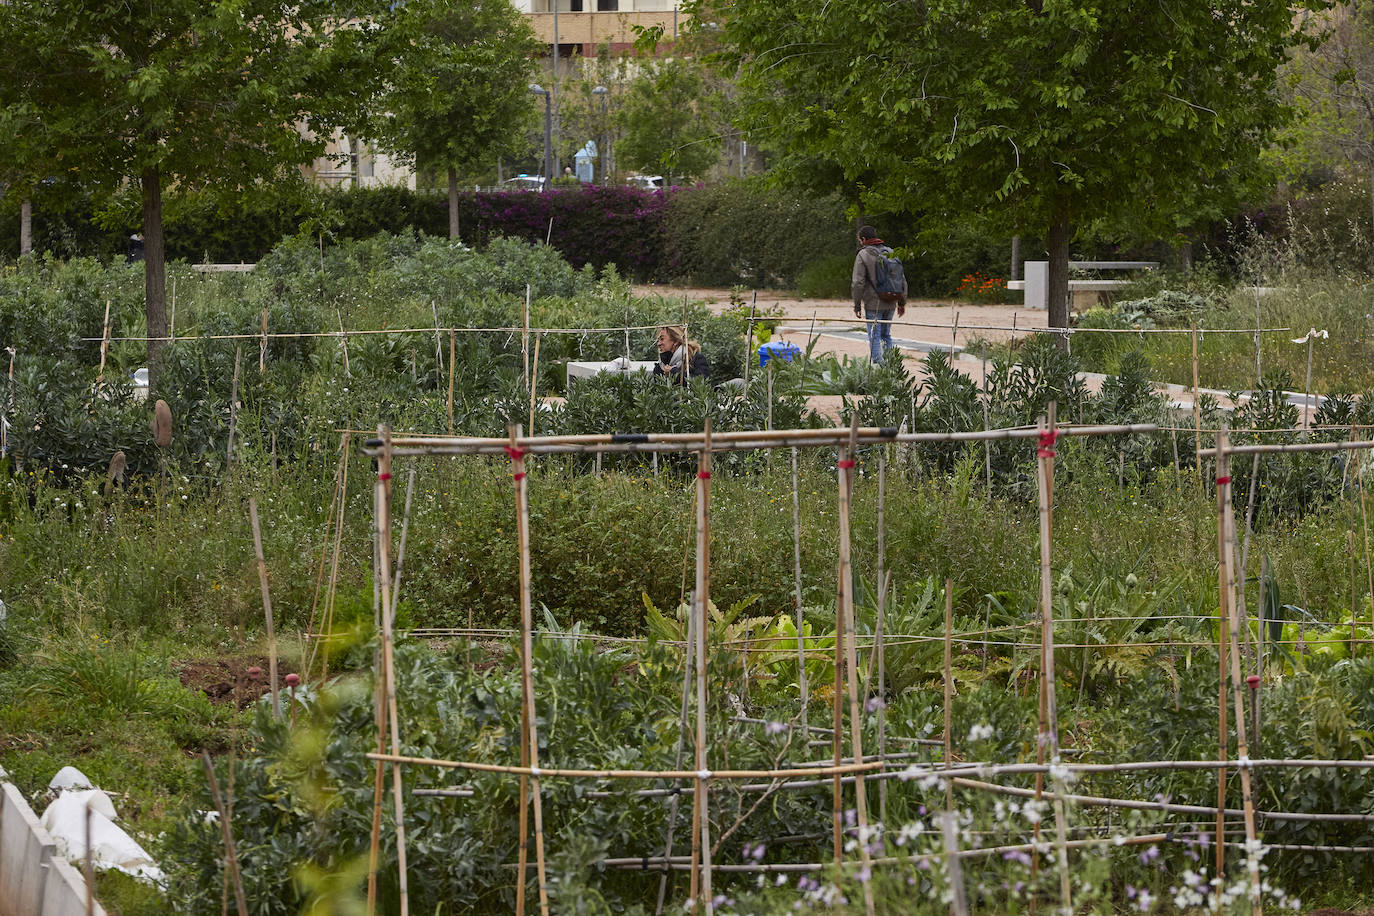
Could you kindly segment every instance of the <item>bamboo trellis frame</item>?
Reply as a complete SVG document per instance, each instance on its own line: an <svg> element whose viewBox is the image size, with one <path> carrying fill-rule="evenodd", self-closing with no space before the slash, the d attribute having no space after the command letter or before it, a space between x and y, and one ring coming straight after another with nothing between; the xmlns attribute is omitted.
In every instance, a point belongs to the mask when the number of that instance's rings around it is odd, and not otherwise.
<svg viewBox="0 0 1374 916"><path fill-rule="evenodd" d="M661 856L654 860L664 869L681 869L699 873L693 884L695 900L710 913L710 871L777 871L810 867L805 863L788 866L736 866L710 862L709 819L706 815L707 794L711 781L769 780L758 785L737 787L744 790L773 791L782 783L803 787L809 777L817 787L826 781L856 784L858 805L863 806L863 780L931 778L972 789L1048 795L1060 811L1064 801L1176 813L1215 814L1220 818L1241 814L1246 821L1247 850L1256 845L1255 819L1349 821L1368 817L1360 815L1257 811L1247 787L1252 770L1265 767L1374 768L1374 760L1252 759L1246 756L1236 636L1240 624L1234 598L1222 603L1230 629L1230 646L1223 645L1222 664L1230 655L1241 755L1236 759L1147 761L1128 761L1103 764L1067 763L1056 759L1048 764L951 764L910 765L899 772L888 772L891 763L884 754L875 759L863 755L857 729L856 639L837 639L837 669L848 667L852 756L829 764L766 770L708 770L705 752L704 717L698 716L696 770L636 770L541 768L532 757L527 765L514 766L412 757L396 753L393 734L393 753L368 753L367 758L380 765L421 765L518 776L535 781L544 778L615 780L691 780L694 810L701 812L693 831L694 845L701 844L691 857ZM693 600L693 649L697 654L697 706L699 713L705 708L704 654L707 636L706 600L709 577L709 472L711 452L748 448L801 447L834 447L839 450L841 499L847 494L846 457L862 444L901 442L1040 438L1042 467L1053 464L1044 453L1057 436L1149 433L1157 430L1152 425L1058 427L1043 423L1041 427L995 430L961 434L905 434L889 428L863 428L711 434L709 428L698 434L521 437L516 429L509 439L497 440L466 437L384 437L366 443L363 452L391 459L395 456L493 454L496 444L512 458L519 493L524 491L525 455L572 453L688 451L698 452L698 578ZM1125 773L1159 769L1219 771L1231 766L1239 770L1246 786L1244 807L1238 811L1217 807L1140 802L1070 794L1059 783L1060 773ZM1227 446L1224 431L1217 449L1208 450L1208 457L1219 456L1217 468L1220 477L1230 454L1262 450L1331 451L1335 448L1371 447L1371 443L1302 443L1300 447ZM1219 574L1224 584L1234 583L1234 523L1228 519L1229 499L1219 499L1218 543L1221 549ZM994 776L1049 773L1057 782L1052 790L1019 790L982 781ZM1066 840L1061 820L1056 838L1060 869L1067 880L1065 851L1105 840ZM1052 659L1056 647L1051 630L1057 623L1051 611L1041 621L1043 651ZM528 668L533 625L526 614L522 620L523 665ZM1052 496L1052 474L1041 473L1043 512L1047 517ZM862 857L862 866L908 861L910 857L869 857L861 841ZM521 538L522 580L528 586L529 538ZM932 853L937 857L987 854L988 848ZM845 616L845 567L842 559L839 616ZM533 677L528 671L527 705L533 712ZM379 487L379 507L389 505L389 488ZM1259 907L1258 887L1252 885L1252 905ZM1024 845L1027 852L1042 848L1034 843ZM533 736L524 732L521 739L534 744ZM638 790L635 794L652 794L660 790ZM839 741L839 722L831 731ZM389 596L383 591L384 612ZM622 867L608 859L607 867ZM1115 845L1132 840L1116 838ZM781 651L793 652L791 644ZM1045 726L1053 728L1052 716Z"/></svg>

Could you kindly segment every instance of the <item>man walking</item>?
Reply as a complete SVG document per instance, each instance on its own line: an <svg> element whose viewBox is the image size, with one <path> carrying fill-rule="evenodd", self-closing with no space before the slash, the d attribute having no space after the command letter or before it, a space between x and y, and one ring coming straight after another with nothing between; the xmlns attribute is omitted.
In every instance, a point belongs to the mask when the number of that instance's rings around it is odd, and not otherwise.
<svg viewBox="0 0 1374 916"><path fill-rule="evenodd" d="M891 256L892 249L884 244L873 227L864 225L858 231L859 250L855 258L852 276L852 293L855 316L866 318L871 362L880 364L888 350L892 348L891 323L894 313L903 317L906 308L907 286L900 262Z"/></svg>

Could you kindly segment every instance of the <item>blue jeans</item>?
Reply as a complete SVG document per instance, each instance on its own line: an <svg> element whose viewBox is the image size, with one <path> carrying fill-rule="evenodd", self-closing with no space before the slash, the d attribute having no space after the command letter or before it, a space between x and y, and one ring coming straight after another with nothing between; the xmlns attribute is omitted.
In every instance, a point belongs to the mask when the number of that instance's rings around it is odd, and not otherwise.
<svg viewBox="0 0 1374 916"><path fill-rule="evenodd" d="M865 318L868 322L867 329L871 361L875 363L882 362L887 351L893 347L890 322L895 315L895 306L886 308L874 308L865 306L864 310Z"/></svg>

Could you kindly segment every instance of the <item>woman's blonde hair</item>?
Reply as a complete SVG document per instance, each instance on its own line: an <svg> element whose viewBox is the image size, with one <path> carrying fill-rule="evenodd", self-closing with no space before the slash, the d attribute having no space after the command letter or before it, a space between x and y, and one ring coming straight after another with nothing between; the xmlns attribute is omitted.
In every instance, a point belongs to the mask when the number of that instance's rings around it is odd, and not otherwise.
<svg viewBox="0 0 1374 916"><path fill-rule="evenodd" d="M661 326L660 330L668 334L676 347L685 343L688 348L688 356L694 356L700 351L700 346L698 342L687 338L686 327L677 325L667 325Z"/></svg>

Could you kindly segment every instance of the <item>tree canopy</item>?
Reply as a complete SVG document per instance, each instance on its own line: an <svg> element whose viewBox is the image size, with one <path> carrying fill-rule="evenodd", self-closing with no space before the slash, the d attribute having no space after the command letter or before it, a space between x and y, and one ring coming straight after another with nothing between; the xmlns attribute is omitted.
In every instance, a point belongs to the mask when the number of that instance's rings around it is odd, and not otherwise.
<svg viewBox="0 0 1374 916"><path fill-rule="evenodd" d="M458 172L513 149L521 141L523 130L533 117L535 99L528 88L536 67L532 58L542 47L520 13L506 0L472 0L458 5L444 0L411 0L399 8L385 38L385 56L398 64L380 101L375 133L381 146L417 163L421 168L442 170L449 176L451 235L456 236L456 184Z"/></svg>
<svg viewBox="0 0 1374 916"><path fill-rule="evenodd" d="M0 123L9 135L26 138L16 152L23 160L8 167L33 182L56 170L90 188L114 194L133 182L142 193L147 333L151 339L166 335L162 192L168 185L242 190L258 182L297 176L293 167L318 157L335 128L359 123L368 107L376 68L366 65L373 41L389 8L385 3L302 0L163 0L156 4L132 4L119 0L9 0L0 7ZM149 341L149 365L155 378L161 340Z"/></svg>
<svg viewBox="0 0 1374 916"><path fill-rule="evenodd" d="M809 160L832 164L844 182L859 183L864 202L880 209L923 211L933 220L963 221L974 214L1008 231L1046 237L1050 251L1050 324L1067 326L1067 249L1075 230L1126 226L1164 236L1223 211L1259 173L1262 151L1290 114L1276 89L1277 66L1303 40L1304 13L1326 7L1325 0L1164 0L1146 5L1124 0L932 0L910 4L873 4L857 0L737 0L721 18L727 47L748 92L748 125L757 138L779 148L783 168L800 169Z"/></svg>

